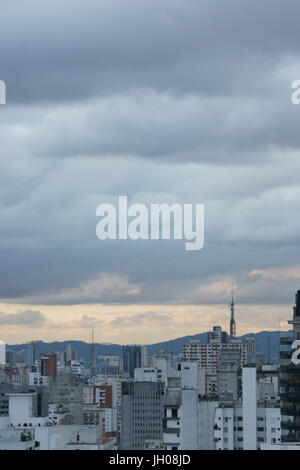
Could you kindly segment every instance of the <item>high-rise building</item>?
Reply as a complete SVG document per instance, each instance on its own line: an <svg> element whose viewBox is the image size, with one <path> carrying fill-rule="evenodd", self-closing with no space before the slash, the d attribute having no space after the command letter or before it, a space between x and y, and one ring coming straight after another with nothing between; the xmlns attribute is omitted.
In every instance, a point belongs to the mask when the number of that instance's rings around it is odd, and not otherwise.
<svg viewBox="0 0 300 470"><path fill-rule="evenodd" d="M232 341L228 343L213 342L208 344L201 344L199 340L192 339L189 343L183 345L183 357L185 361L197 361L202 368L208 368L216 371L218 364L220 351L239 351L241 355L241 365L245 362L246 358L246 350L243 344L237 340Z"/></svg>
<svg viewBox="0 0 300 470"><path fill-rule="evenodd" d="M281 424L282 432L282 442L300 442L300 352L300 289L296 294L296 300L293 315L293 320L288 322L293 326L293 334L282 334L280 340L280 389L281 411L282 420Z"/></svg>
<svg viewBox="0 0 300 470"><path fill-rule="evenodd" d="M57 370L57 359L55 354L45 354L41 356L41 375L44 376L51 376L54 381L56 380Z"/></svg>
<svg viewBox="0 0 300 470"><path fill-rule="evenodd" d="M134 378L134 369L137 368L141 368L142 364L142 357L141 346L137 345L126 345L128 346L123 346L123 369L124 373L128 374L130 378Z"/></svg>
<svg viewBox="0 0 300 470"><path fill-rule="evenodd" d="M216 450L259 450L264 443L273 444L280 444L281 440L280 413L277 399L266 400L266 399L259 401L257 391L257 372L256 368L251 366L243 368L242 373L242 401L236 401L232 402L220 400L219 404L215 412L214 431Z"/></svg>
<svg viewBox="0 0 300 470"><path fill-rule="evenodd" d="M8 367L12 367L12 368L16 366L17 359L16 356L16 352L9 349L6 349L6 363L10 366Z"/></svg>
<svg viewBox="0 0 300 470"><path fill-rule="evenodd" d="M220 350L219 357L217 372L218 396L223 400L229 400L234 401L238 400L239 390L239 383L238 379L241 366L241 351Z"/></svg>
<svg viewBox="0 0 300 470"><path fill-rule="evenodd" d="M57 374L56 381L51 382L50 389L50 393L49 402L64 406L69 412L66 424L83 424L83 387L84 385L82 381L70 374L65 372L60 372Z"/></svg>
<svg viewBox="0 0 300 470"><path fill-rule="evenodd" d="M27 349L28 356L27 358L29 367L31 368L34 364L39 362L40 357L39 344L37 341L33 341L29 343L28 342Z"/></svg>
<svg viewBox="0 0 300 470"><path fill-rule="evenodd" d="M163 429L164 385L162 382L147 382L122 382L122 406L121 435L121 448L127 450L144 449L145 439L153 439L160 440L163 436Z"/></svg>
<svg viewBox="0 0 300 470"><path fill-rule="evenodd" d="M65 350L65 360L66 362L70 362L72 359L72 349L71 344L67 344Z"/></svg>
<svg viewBox="0 0 300 470"><path fill-rule="evenodd" d="M181 362L181 376L180 387L175 388L172 386L166 391L166 399L164 425L164 442L168 450L199 450L214 450L214 438L213 434L214 412L217 405L216 401L210 398L209 400L204 396L202 379L200 371L196 362Z"/></svg>
<svg viewBox="0 0 300 470"><path fill-rule="evenodd" d="M21 349L23 350L17 351L16 356L16 361L17 363L21 363L28 364L28 351L25 349Z"/></svg>
<svg viewBox="0 0 300 470"><path fill-rule="evenodd" d="M146 367L150 364L148 362L147 347L145 346L141 346L141 365L142 367Z"/></svg>
<svg viewBox="0 0 300 470"><path fill-rule="evenodd" d="M78 359L78 351L74 349L73 348L71 353L72 359L72 361L77 361Z"/></svg>
<svg viewBox="0 0 300 470"><path fill-rule="evenodd" d="M256 339L254 335L250 335L252 336L247 337L245 341L246 352L247 356L247 363L250 364L256 364Z"/></svg>
<svg viewBox="0 0 300 470"><path fill-rule="evenodd" d="M223 329L219 326L213 326L213 330L212 331L207 333L207 342L210 343L228 343L228 334L224 331L221 330Z"/></svg>
<svg viewBox="0 0 300 470"><path fill-rule="evenodd" d="M6 363L6 346L4 342L2 341L0 341L0 365L2 365Z"/></svg>
<svg viewBox="0 0 300 470"><path fill-rule="evenodd" d="M280 419L280 409L270 403L266 402L259 404L256 409L250 408L255 411L253 416L243 415L244 409L242 404L237 402L231 403L227 402L225 403L220 403L215 412L214 432L215 444L216 450L248 450L250 445L252 449L263 449L264 444L271 445L276 444L276 448L281 442Z"/></svg>
<svg viewBox="0 0 300 470"><path fill-rule="evenodd" d="M247 368L243 368L243 409L243 450L257 450L257 392L256 371L256 367L249 367Z"/></svg>
<svg viewBox="0 0 300 470"><path fill-rule="evenodd" d="M92 377L96 375L97 373L97 346L94 342L94 327L92 324L92 341L90 357L91 376Z"/></svg>

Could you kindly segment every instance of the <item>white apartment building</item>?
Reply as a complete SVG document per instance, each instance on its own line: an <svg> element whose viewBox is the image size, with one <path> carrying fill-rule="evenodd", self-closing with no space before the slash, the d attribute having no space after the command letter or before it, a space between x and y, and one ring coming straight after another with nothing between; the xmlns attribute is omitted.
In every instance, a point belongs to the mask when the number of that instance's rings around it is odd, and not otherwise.
<svg viewBox="0 0 300 470"><path fill-rule="evenodd" d="M218 403L212 400L201 399L199 391L201 391L203 387L201 372L196 362L182 362L181 367L181 378L182 398L180 410L179 414L180 418L180 443L179 450L214 450L214 436L213 431L214 413Z"/></svg>
<svg viewBox="0 0 300 470"><path fill-rule="evenodd" d="M260 449L263 443L274 444L281 442L281 418L279 405L275 402L259 402L257 399L258 387L257 389L256 368L251 367L243 368L243 392L242 403L223 403L215 410L214 427L214 437L216 450L255 450Z"/></svg>
<svg viewBox="0 0 300 470"><path fill-rule="evenodd" d="M198 340L193 339L187 344L183 345L183 356L185 361L197 361L202 368L206 368L214 371L217 370L218 363L219 359L219 354L220 350L227 351L235 351L240 352L241 356L241 366L246 363L247 357L247 352L245 347L242 343L237 340L226 343L222 343L218 342L214 343L203 344Z"/></svg>
<svg viewBox="0 0 300 470"><path fill-rule="evenodd" d="M241 450L260 449L263 443L276 444L281 442L280 408L276 401L262 402L257 399L258 388L257 384L256 369L251 367L243 368L243 395L241 401L221 402L203 396L203 379L204 369L199 369L197 362L181 362L181 380L180 387L175 388L167 387L164 414L163 437L165 448L169 450Z"/></svg>
<svg viewBox="0 0 300 470"><path fill-rule="evenodd" d="M251 445L252 450L263 449L263 444L273 445L280 444L281 440L280 413L280 408L258 406L255 415L255 421L247 425L247 420L250 417L243 418L243 407L239 405L218 406L215 412L214 425L214 435L216 450L249 450L248 444L249 440L256 443ZM254 433L249 433L249 429L254 426Z"/></svg>
<svg viewBox="0 0 300 470"><path fill-rule="evenodd" d="M215 401L200 397L205 394L205 386L203 376L204 369L199 369L197 362L181 362L181 379L180 386L176 388L167 387L165 404L163 434L164 445L167 450L214 450L214 436L213 427L215 410L219 403Z"/></svg>

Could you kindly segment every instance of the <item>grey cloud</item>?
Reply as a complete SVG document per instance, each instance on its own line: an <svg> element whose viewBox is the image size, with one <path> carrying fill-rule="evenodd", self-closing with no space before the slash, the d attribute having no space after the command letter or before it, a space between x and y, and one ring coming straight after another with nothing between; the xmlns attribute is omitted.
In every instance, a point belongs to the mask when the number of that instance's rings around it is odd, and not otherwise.
<svg viewBox="0 0 300 470"><path fill-rule="evenodd" d="M27 310L25 311L14 314L6 314L0 311L0 325L5 326L11 325L22 326L27 326L40 325L45 322L45 318L42 313L38 311Z"/></svg>
<svg viewBox="0 0 300 470"><path fill-rule="evenodd" d="M115 0L103 1L89 0L85 2L70 0L63 2L54 1L41 4L38 0L28 1L22 5L14 1L2 6L1 15L3 23L0 34L1 54L0 68L8 85L9 99L13 102L21 101L26 102L54 100L60 101L87 97L139 87L173 90L178 93L202 92L209 95L237 92L244 89L250 72L268 66L271 74L278 62L286 55L298 57L299 30L297 19L300 7L297 0L289 0L283 5L280 0L269 0L259 3L248 0L231 0L221 7L218 0L191 0L188 5L182 0L149 1L143 0ZM243 79L237 82L237 74Z"/></svg>
<svg viewBox="0 0 300 470"><path fill-rule="evenodd" d="M298 186L299 162L297 154L275 155L271 165L261 164L258 171L256 165L240 166L175 165L146 161L142 168L136 159L70 159L48 171L48 160L41 160L37 172L42 174L41 181L30 189L30 196L26 192L23 200L5 205L0 209L1 221L1 239L0 294L3 299L28 303L67 304L93 302L123 303L188 302L209 302L208 296L194 295L195 283L205 283L212 274L226 276L230 286L230 278L237 273L295 263L295 253L299 249L298 236L300 229L298 219L292 215L298 211ZM204 202L206 206L206 239L204 250L193 254L184 251L184 242L154 241L114 241L100 242L96 237L96 208L100 202L117 202L118 195L127 193L131 202ZM6 172L13 171L25 186L31 175L15 169L15 161L6 163ZM1 186L2 200L13 192L14 187ZM266 303L271 296L271 290L266 291ZM252 294L244 297L244 301L250 301ZM215 296L210 294L212 303L216 301ZM282 302L287 295L282 291ZM32 160L34 171L36 160Z"/></svg>
<svg viewBox="0 0 300 470"><path fill-rule="evenodd" d="M150 325L148 326L157 325L167 325L170 321L170 316L163 314L156 313L155 311L149 311L133 315L123 316L117 316L114 320L110 322L110 326L115 328L116 327L126 327L135 326Z"/></svg>
<svg viewBox="0 0 300 470"><path fill-rule="evenodd" d="M50 320L47 324L47 328L50 329L58 329L60 330L65 328L66 329L83 329L95 327L95 328L103 326L103 322L97 318L93 316L86 315L82 315L81 318L77 319L70 320L67 322L62 321L56 322L54 322Z"/></svg>
<svg viewBox="0 0 300 470"><path fill-rule="evenodd" d="M115 303L227 303L228 285L235 278L242 302L283 303L297 286L297 278L279 280L251 273L296 264L299 251L299 138L300 108L291 104L291 81L299 77L299 2L229 0L224 8L217 0L184 2L180 0L153 1L47 2L27 1L23 6L13 0L1 7L0 56L0 78L7 81L8 104L0 109L0 296L8 302L58 304L92 302ZM206 238L204 250L198 253L185 253L183 242L99 242L95 236L97 204L116 201L119 194L126 194L134 202L159 201L204 202L206 207ZM220 287L220 278L228 283Z"/></svg>

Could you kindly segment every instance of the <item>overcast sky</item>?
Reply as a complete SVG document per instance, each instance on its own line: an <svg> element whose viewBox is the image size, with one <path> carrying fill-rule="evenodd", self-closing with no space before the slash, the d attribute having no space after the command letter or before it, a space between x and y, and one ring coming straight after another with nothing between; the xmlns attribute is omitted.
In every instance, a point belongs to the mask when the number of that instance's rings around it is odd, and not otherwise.
<svg viewBox="0 0 300 470"><path fill-rule="evenodd" d="M0 77L7 85L7 104L0 107L0 320L2 339L10 343L39 339L90 339L91 323L96 323L96 341L149 343L208 330L216 323L228 329L231 282L235 285L238 334L265 329L278 329L279 316L283 323L291 317L295 291L300 289L300 106L291 104L292 82L300 78L299 0L225 0L111 0L19 1L11 0L1 3L0 55ZM205 245L203 251L185 252L184 241L101 241L96 238L96 207L103 202L116 202L119 195L128 195L129 202L160 203L205 203Z"/></svg>

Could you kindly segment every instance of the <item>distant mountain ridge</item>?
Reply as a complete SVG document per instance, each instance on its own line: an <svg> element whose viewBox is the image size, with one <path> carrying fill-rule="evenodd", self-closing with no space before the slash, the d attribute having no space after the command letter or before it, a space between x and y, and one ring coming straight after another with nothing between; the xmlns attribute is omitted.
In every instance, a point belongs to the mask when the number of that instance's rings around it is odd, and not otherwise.
<svg viewBox="0 0 300 470"><path fill-rule="evenodd" d="M279 345L280 331L263 331L253 334L257 340L257 352L265 355L266 360L279 359ZM177 355L182 353L183 345L189 342L190 339L199 339L201 343L205 343L207 339L207 332L194 335L186 336L171 340L150 345L147 345L147 350L149 355L156 354L163 350L170 354ZM61 351L65 348L67 344L71 344L72 349L77 349L79 358L83 357L85 360L89 360L91 349L91 343L86 343L82 341L70 340L71 341L53 342L49 343L41 341L38 342L40 351L43 354L48 352ZM107 344L96 343L98 355L111 355L122 356L122 346L117 344ZM24 344L14 345L7 345L7 348L16 351L26 349L27 345L25 342ZM252 334L246 334L238 338L243 341Z"/></svg>

